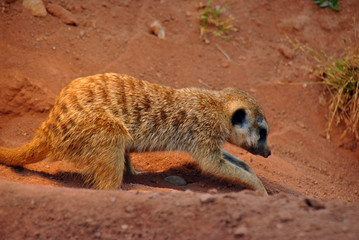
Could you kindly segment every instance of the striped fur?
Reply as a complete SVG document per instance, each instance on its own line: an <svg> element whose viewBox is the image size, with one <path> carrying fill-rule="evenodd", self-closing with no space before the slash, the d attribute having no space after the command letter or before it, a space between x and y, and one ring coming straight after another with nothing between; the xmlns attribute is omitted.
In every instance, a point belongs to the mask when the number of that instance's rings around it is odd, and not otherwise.
<svg viewBox="0 0 359 240"><path fill-rule="evenodd" d="M176 89L139 80L129 76L109 73L75 79L61 91L48 118L37 131L34 139L28 145L15 149L0 148L0 162L11 165L22 165L39 161L46 157L55 160L67 160L75 163L83 168L88 181L97 189L120 189L125 168L132 173L136 173L130 163L129 152L139 152L161 150L174 150L185 151L191 154L204 170L220 177L230 179L265 194L266 191L258 178L253 174L223 158L221 150L224 143L228 141L248 149L256 148L258 137L257 130L259 123L268 130L262 111L256 101L248 94L242 91L234 89L225 89L221 91L212 91L194 88ZM234 111L240 108L245 108L248 116L246 129L231 125L231 118ZM258 154L265 155L263 148ZM266 143L265 150L267 154L269 149ZM247 134L251 128L252 136Z"/></svg>

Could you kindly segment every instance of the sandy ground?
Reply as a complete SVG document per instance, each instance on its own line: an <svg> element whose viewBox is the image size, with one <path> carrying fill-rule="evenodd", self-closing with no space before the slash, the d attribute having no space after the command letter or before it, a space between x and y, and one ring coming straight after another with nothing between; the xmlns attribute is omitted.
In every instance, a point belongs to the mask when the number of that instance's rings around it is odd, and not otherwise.
<svg viewBox="0 0 359 240"><path fill-rule="evenodd" d="M340 138L344 126L340 126L332 132L332 141L328 142L325 137L327 109L321 85L304 84L313 80L308 75L304 58L293 51L287 37L299 40L315 49L323 50L332 55L341 56L343 47L342 41L353 33L353 16L358 17L359 4L357 0L340 1L342 11L337 13L329 9L320 9L310 1L215 1L214 5L228 3L229 7L224 14L234 16L233 22L237 30L229 41L211 37L209 45L200 38L198 21L200 1L141 0L137 1L44 1L45 5L57 4L69 11L66 16L77 26L65 24L60 17L49 14L45 17L35 17L22 6L22 1L0 1L0 145L11 148L20 146L30 141L41 122L45 120L59 91L76 77L108 72L125 73L141 79L178 88L188 86L215 89L231 86L248 91L262 104L270 126L269 142L273 153L267 160L226 143L225 149L248 163L265 184L270 196L265 198L232 183L203 174L188 154L163 152L132 154L135 168L145 173L126 178L122 191L99 191L87 189L82 180L80 171L67 163L46 161L22 167L0 166L0 235L8 239L231 239L359 239L359 149L351 137ZM166 37L162 40L150 32L150 24L156 19L164 26ZM187 183L184 187L165 182L164 178L171 175L181 176Z"/></svg>

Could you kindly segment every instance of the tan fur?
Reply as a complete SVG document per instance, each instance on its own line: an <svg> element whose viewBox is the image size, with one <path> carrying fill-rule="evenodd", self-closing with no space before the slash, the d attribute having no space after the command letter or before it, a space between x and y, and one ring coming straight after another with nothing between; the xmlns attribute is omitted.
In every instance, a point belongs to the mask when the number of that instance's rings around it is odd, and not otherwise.
<svg viewBox="0 0 359 240"><path fill-rule="evenodd" d="M126 75L107 73L76 79L61 91L48 118L37 131L35 137L28 145L15 149L0 148L0 162L10 165L22 165L39 161L47 157L54 160L66 159L75 163L83 168L89 181L98 189L116 189L120 188L125 167L129 173L136 173L130 163L128 152L137 152L161 150L176 150L189 152L204 171L211 173L219 177L226 178L265 194L266 190L255 174L233 164L223 158L221 149L226 140L240 146L249 145L243 141L244 133L236 133L237 128L231 124L231 117L234 111L240 108L246 108L251 119L264 119L263 113L256 101L247 93L234 89L225 89L221 91L212 91L194 88L176 89L146 82ZM266 153L258 153L268 157L269 149L266 143ZM244 164L241 160L235 159Z"/></svg>

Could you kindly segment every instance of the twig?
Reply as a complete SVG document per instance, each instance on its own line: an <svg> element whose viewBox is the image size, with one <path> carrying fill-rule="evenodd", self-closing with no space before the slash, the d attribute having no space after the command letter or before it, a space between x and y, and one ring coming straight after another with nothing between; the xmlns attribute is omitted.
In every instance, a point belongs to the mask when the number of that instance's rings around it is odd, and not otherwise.
<svg viewBox="0 0 359 240"><path fill-rule="evenodd" d="M228 61L231 61L231 59L229 55L217 44L216 43L216 48L226 57Z"/></svg>

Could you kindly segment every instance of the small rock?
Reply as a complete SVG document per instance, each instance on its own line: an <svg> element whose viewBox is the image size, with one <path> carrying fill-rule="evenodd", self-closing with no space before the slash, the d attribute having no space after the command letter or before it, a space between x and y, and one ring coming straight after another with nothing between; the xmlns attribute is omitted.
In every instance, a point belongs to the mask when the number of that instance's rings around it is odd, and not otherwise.
<svg viewBox="0 0 359 240"><path fill-rule="evenodd" d="M183 178L176 176L172 175L174 176L168 176L165 178L163 179L166 181L172 184L178 185L181 186L185 186L187 184L185 180Z"/></svg>
<svg viewBox="0 0 359 240"><path fill-rule="evenodd" d="M216 201L216 197L213 196L208 194L203 194L205 195L201 195L200 198L200 202L203 203L212 203Z"/></svg>
<svg viewBox="0 0 359 240"><path fill-rule="evenodd" d="M249 91L251 93L256 93L258 91L254 88L250 88Z"/></svg>
<svg viewBox="0 0 359 240"><path fill-rule="evenodd" d="M126 206L125 211L128 213L130 213L134 211L134 208L131 206Z"/></svg>
<svg viewBox="0 0 359 240"><path fill-rule="evenodd" d="M80 30L79 34L81 39L82 38L85 36L85 31L84 30Z"/></svg>
<svg viewBox="0 0 359 240"><path fill-rule="evenodd" d="M299 121L296 121L296 124L301 128L305 129L308 127L306 125Z"/></svg>
<svg viewBox="0 0 359 240"><path fill-rule="evenodd" d="M192 190L188 189L187 188L184 192L188 194L189 194L193 195L194 193Z"/></svg>
<svg viewBox="0 0 359 240"><path fill-rule="evenodd" d="M234 236L237 237L243 237L248 234L248 230L247 228L243 226L240 226L234 230Z"/></svg>
<svg viewBox="0 0 359 240"><path fill-rule="evenodd" d="M35 203L36 202L32 199L30 203L30 204L29 208L32 209L34 209L36 207Z"/></svg>
<svg viewBox="0 0 359 240"><path fill-rule="evenodd" d="M208 193L213 194L217 194L218 192L218 190L214 188L211 189L210 190L209 188Z"/></svg>
<svg viewBox="0 0 359 240"><path fill-rule="evenodd" d="M348 226L342 226L342 231L344 232L348 232L349 230Z"/></svg>
<svg viewBox="0 0 359 240"><path fill-rule="evenodd" d="M85 221L86 224L92 224L94 222L93 219L89 218L88 217Z"/></svg>
<svg viewBox="0 0 359 240"><path fill-rule="evenodd" d="M47 11L52 15L59 18L62 22L68 25L78 26L78 22L77 20L70 11L67 10L61 6L57 4L48 4L47 7Z"/></svg>
<svg viewBox="0 0 359 240"><path fill-rule="evenodd" d="M160 38L163 39L165 38L165 32L163 27L158 20L155 20L150 26L150 32Z"/></svg>
<svg viewBox="0 0 359 240"><path fill-rule="evenodd" d="M228 68L229 67L229 63L227 62L222 62L222 64L221 64L223 68Z"/></svg>
<svg viewBox="0 0 359 240"><path fill-rule="evenodd" d="M286 212L280 212L279 215L279 219L281 222L285 222L292 221L294 219L292 215L290 213Z"/></svg>
<svg viewBox="0 0 359 240"><path fill-rule="evenodd" d="M232 212L232 219L237 220L235 221L240 221L242 218L242 214L240 212L236 211L234 212Z"/></svg>
<svg viewBox="0 0 359 240"><path fill-rule="evenodd" d="M281 45L278 49L281 54L286 58L289 59L293 59L295 55L295 52L291 49L284 45Z"/></svg>
<svg viewBox="0 0 359 240"><path fill-rule="evenodd" d="M43 17L47 15L47 12L43 3L42 0L23 0L23 4L22 2L23 7L29 10L33 16Z"/></svg>
<svg viewBox="0 0 359 240"><path fill-rule="evenodd" d="M124 230L126 230L130 227L126 224L122 224L124 225L121 225L121 229Z"/></svg>

